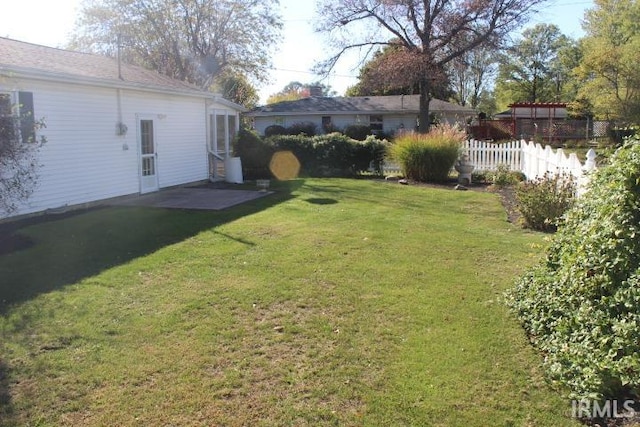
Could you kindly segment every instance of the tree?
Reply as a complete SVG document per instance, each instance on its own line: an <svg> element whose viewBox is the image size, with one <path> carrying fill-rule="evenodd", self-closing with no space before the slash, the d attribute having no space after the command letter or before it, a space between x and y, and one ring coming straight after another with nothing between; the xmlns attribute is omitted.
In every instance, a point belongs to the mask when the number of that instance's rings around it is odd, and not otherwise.
<svg viewBox="0 0 640 427"><path fill-rule="evenodd" d="M393 63L396 53L403 48L400 43L393 43L392 43L375 52L372 58L364 64L359 73L358 82L353 86L348 88L346 92L348 96L372 96L405 95L414 95L419 94L419 88L417 82L400 79L387 79L385 75L388 71L388 68L393 67ZM447 99L451 94L448 79L442 79L434 82L433 92L433 96L440 99Z"/></svg>
<svg viewBox="0 0 640 427"><path fill-rule="evenodd" d="M483 44L464 53L452 61L449 66L449 70L450 80L454 89L454 93L453 97L458 104L463 106L468 105L475 109L480 105L483 100L487 101L491 96L487 90L494 78L497 70L496 66L498 59L493 48L496 43L491 43Z"/></svg>
<svg viewBox="0 0 640 427"><path fill-rule="evenodd" d="M558 52L558 57L553 69L552 74L556 80L556 91L559 97L558 100L564 102L573 102L577 100L579 89L582 84L581 80L577 77L576 70L579 66L582 60L583 54L582 41L569 38L568 43L560 48Z"/></svg>
<svg viewBox="0 0 640 427"><path fill-rule="evenodd" d="M486 117L490 117L499 112L497 104L494 90L488 90L483 92L481 96L480 96L478 105L475 107L477 111L481 112Z"/></svg>
<svg viewBox="0 0 640 427"><path fill-rule="evenodd" d="M346 52L363 48L368 55L378 47L398 43L400 47L394 54L393 61L387 61L384 74L386 81L401 80L406 83L417 83L420 96L419 130L425 133L429 127L429 103L432 98L434 83L446 78L445 67L458 57L484 43L500 40L513 29L520 26L543 0L320 0L318 30L328 34L337 50L335 54L317 66L320 71L329 72Z"/></svg>
<svg viewBox="0 0 640 427"><path fill-rule="evenodd" d="M14 212L20 203L28 199L33 192L37 183L39 165L37 161L37 156L40 146L46 142L45 137L36 137L36 131L45 126L42 120L36 121L33 116L32 103L32 94L28 92L20 92L18 103L13 103L10 94L0 94L0 213L8 214Z"/></svg>
<svg viewBox="0 0 640 427"><path fill-rule="evenodd" d="M243 106L248 109L256 107L259 101L259 96L257 91L254 86L250 84L246 77L240 73L231 71L224 71L216 77L210 89L214 92L220 93L224 98Z"/></svg>
<svg viewBox="0 0 640 427"><path fill-rule="evenodd" d="M336 92L329 86L319 82L315 82L304 84L297 81L292 81L285 86L281 91L269 96L267 100L267 104L271 104L286 101L293 101L309 97L316 90L319 96L335 96Z"/></svg>
<svg viewBox="0 0 640 427"><path fill-rule="evenodd" d="M174 78L195 84L204 89L211 85L215 76L228 69L258 80L263 80L270 64L269 49L278 39L282 25L277 10L278 0L85 0L71 45L75 48L115 56L120 52L123 59L131 63L144 66Z"/></svg>
<svg viewBox="0 0 640 427"><path fill-rule="evenodd" d="M637 65L640 61L640 3L634 0L594 0L594 8L586 12L583 27L586 34L583 40L583 58L577 73L584 80L579 94L590 101L597 116L604 119L614 119L630 124L640 123L640 75L637 70Z"/></svg>
<svg viewBox="0 0 640 427"><path fill-rule="evenodd" d="M570 49L572 45L571 39L561 33L559 26L548 24L539 24L522 32L522 38L506 49L506 53L501 56L501 62L499 66L497 90L501 99L508 98L508 103L515 102L534 102L569 101L563 98L562 91L562 84L568 80L571 64L564 64L561 59L562 51Z"/></svg>

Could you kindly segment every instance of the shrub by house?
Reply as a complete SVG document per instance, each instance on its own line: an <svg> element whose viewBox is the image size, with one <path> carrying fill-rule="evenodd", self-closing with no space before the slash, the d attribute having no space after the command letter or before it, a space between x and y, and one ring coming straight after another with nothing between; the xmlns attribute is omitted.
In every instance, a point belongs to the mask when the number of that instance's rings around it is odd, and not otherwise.
<svg viewBox="0 0 640 427"><path fill-rule="evenodd" d="M545 366L551 379L570 389L572 397L601 399L631 396L637 398L640 387L640 142L637 138L625 145L614 154L609 165L595 172L592 177L589 189L567 213L543 260L519 279L516 286L507 296L508 303L519 317L533 344L544 354Z"/></svg>
<svg viewBox="0 0 640 427"><path fill-rule="evenodd" d="M363 141L358 141L338 133L310 137L303 134L295 135L276 135L263 139L258 136L255 132L243 130L235 141L234 152L242 158L243 172L248 179L270 177L269 164L272 154L278 151L289 151L293 153L301 164L301 173L308 176L318 176L335 177L353 176L361 172L366 171L372 166L379 172L388 142L371 136Z"/></svg>

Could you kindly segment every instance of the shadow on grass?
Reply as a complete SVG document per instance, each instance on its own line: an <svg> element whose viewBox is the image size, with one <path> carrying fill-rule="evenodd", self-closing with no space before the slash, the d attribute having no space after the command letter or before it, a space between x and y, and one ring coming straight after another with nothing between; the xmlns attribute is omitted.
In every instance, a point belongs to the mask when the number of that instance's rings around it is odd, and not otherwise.
<svg viewBox="0 0 640 427"><path fill-rule="evenodd" d="M279 183L273 194L221 211L204 211L133 207L106 207L77 211L62 215L35 217L0 225L0 235L3 242L19 242L12 246L6 245L4 250L0 251L0 315L5 314L10 307L38 296L95 275L102 271L152 253L168 245L182 241L201 232L266 209L291 198L294 190L301 185L302 181Z"/></svg>
<svg viewBox="0 0 640 427"><path fill-rule="evenodd" d="M9 389L8 367L0 358L0 419L4 418L3 415L7 412L6 409L9 409L8 413L11 413L11 397Z"/></svg>
<svg viewBox="0 0 640 427"><path fill-rule="evenodd" d="M339 202L335 199L329 198L307 198L309 199L305 199L305 201L312 204L325 205L335 204Z"/></svg>
<svg viewBox="0 0 640 427"><path fill-rule="evenodd" d="M292 198L292 192L302 184L302 180L274 184L274 193L221 211L211 211L134 207L100 207L75 211L58 215L44 215L0 224L0 316L7 315L11 307L34 298L39 295L59 289L106 270L152 253L164 247L187 239L205 230L210 230L230 240L246 244L253 244L240 238L215 230L218 226L267 209ZM0 357L0 426L13 426L18 425L11 395L11 367ZM29 316L23 316L12 325L19 329L28 329ZM0 349L5 340L0 329Z"/></svg>

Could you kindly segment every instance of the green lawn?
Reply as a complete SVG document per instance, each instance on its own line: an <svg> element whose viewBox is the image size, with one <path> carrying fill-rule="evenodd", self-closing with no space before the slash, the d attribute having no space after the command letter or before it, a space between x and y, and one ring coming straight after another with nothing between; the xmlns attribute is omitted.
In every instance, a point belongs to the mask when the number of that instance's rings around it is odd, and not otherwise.
<svg viewBox="0 0 640 427"><path fill-rule="evenodd" d="M572 406L542 380L539 357L528 344L519 325L500 302L501 294L525 268L541 256L544 237L510 225L495 194L432 189L363 180L308 179L279 184L274 195L220 213L137 208L104 208L26 226L15 231L33 245L0 256L0 426L106 426L243 426L548 426L579 425L568 418Z"/></svg>

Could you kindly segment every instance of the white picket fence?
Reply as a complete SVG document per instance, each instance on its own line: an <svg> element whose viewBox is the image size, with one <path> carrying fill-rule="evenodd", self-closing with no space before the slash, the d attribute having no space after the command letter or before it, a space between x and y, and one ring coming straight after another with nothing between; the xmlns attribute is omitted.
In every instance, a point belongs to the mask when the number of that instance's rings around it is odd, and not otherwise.
<svg viewBox="0 0 640 427"><path fill-rule="evenodd" d="M468 155L470 161L475 167L474 171L496 171L500 165L507 166L510 170L522 172L528 180L532 180L543 177L545 174L570 176L576 182L578 193L582 193L588 180L587 172L591 171L596 168L596 155L595 150L591 149L587 152L586 160L583 165L575 153L566 153L560 148L554 150L549 146L542 146L533 142L522 141L513 141L499 144L475 140L468 140L463 143L462 152ZM402 173L398 164L385 162L383 169L384 174Z"/></svg>
<svg viewBox="0 0 640 427"><path fill-rule="evenodd" d="M463 150L469 157L470 162L474 165L476 171L495 171L499 165L507 166L510 170L519 171L522 169L523 159L522 141L512 141L507 143L497 144L475 140L464 141Z"/></svg>
<svg viewBox="0 0 640 427"><path fill-rule="evenodd" d="M585 163L583 165L575 153L566 154L562 148L554 149L548 145L544 147L539 144L522 140L499 144L473 140L464 142L463 149L469 157L476 171L494 171L501 165L507 165L510 170L522 172L528 180L532 180L543 177L546 173L552 176L559 175L570 176L576 183L579 194L583 192L588 180L588 172L596 169L596 152L592 149L588 150Z"/></svg>
<svg viewBox="0 0 640 427"><path fill-rule="evenodd" d="M595 158L596 154L593 149L588 150L586 162L582 164L575 153L566 154L562 148L554 149L549 146L542 146L533 142L516 141L500 144L496 144L482 141L470 140L463 143L463 151L467 153L476 171L494 171L501 165L506 165L511 170L523 172L527 179L535 179L543 176L547 173L554 175L558 174L579 177L596 168Z"/></svg>

